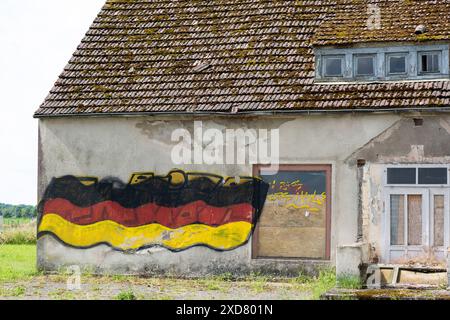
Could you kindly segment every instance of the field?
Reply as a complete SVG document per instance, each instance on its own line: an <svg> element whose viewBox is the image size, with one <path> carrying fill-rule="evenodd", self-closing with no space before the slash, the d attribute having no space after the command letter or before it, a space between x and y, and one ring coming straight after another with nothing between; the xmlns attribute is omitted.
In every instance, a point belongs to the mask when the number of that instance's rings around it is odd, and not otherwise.
<svg viewBox="0 0 450 320"><path fill-rule="evenodd" d="M3 221L4 227L7 228L15 227L23 225L29 223L33 221L33 219L25 218L4 218Z"/></svg>
<svg viewBox="0 0 450 320"><path fill-rule="evenodd" d="M0 245L0 283L3 283L7 281L26 280L36 275L36 245Z"/></svg>
<svg viewBox="0 0 450 320"><path fill-rule="evenodd" d="M5 224L4 232L0 236L0 299L107 299L130 300L140 299L151 300L228 299L274 300L281 299L286 300L293 299L297 300L318 299L321 294L335 286L336 282L333 270L324 270L316 279L300 275L296 278L290 279L276 279L254 274L238 280L232 280L231 275L226 275L197 279L153 278L147 278L128 276L98 276L87 274L81 275L81 290L69 290L67 283L71 278L68 274L46 275L37 272L36 267L35 221L23 221L13 220Z"/></svg>
<svg viewBox="0 0 450 320"><path fill-rule="evenodd" d="M4 219L3 228L2 232L0 234L0 245L6 245L4 244L15 245L31 245L36 244L36 220L24 219Z"/></svg>

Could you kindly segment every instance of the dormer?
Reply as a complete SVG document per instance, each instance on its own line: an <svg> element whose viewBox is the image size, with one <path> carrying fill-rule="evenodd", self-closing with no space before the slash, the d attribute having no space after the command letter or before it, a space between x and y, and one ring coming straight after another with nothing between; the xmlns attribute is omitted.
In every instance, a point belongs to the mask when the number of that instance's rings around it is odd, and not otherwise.
<svg viewBox="0 0 450 320"><path fill-rule="evenodd" d="M449 44L431 44L425 45L421 44L403 45L390 44L385 46L378 44L373 46L367 45L363 47L329 48L315 48L316 82L335 82L372 81L427 80L432 80L449 79Z"/></svg>
<svg viewBox="0 0 450 320"><path fill-rule="evenodd" d="M315 82L373 82L396 81L449 80L450 8L450 1L438 1L434 3L415 0L411 1L368 1L356 0L351 4L341 7L332 18L324 21L317 30L312 40L315 56Z"/></svg>

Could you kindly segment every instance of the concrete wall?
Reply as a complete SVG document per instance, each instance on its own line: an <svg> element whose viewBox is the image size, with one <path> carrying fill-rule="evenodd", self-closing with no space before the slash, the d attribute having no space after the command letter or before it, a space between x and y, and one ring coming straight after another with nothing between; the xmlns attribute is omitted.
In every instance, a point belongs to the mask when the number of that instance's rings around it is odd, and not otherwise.
<svg viewBox="0 0 450 320"><path fill-rule="evenodd" d="M158 174L165 174L175 167L187 171L202 171L226 176L252 175L252 165L189 165L181 168L171 162L171 149L176 143L171 142L171 132L180 127L192 130L194 118L141 117L98 117L41 119L39 129L39 194L41 195L52 178L66 175L107 177L113 176L127 182L131 173L152 171ZM332 164L332 196L331 263L335 263L335 253L338 246L356 243L358 228L358 183L355 153L376 137L400 120L400 116L392 114L369 114L363 115L347 114L343 115L310 115L290 117L240 118L196 118L203 121L204 128L232 129L237 128L249 128L280 129L280 162L287 164ZM38 240L38 264L41 269L52 271L64 266L77 264L98 272L129 273L160 273L190 276L227 272L240 274L256 271L296 274L301 268L310 271L323 262L267 259L251 260L251 243L232 251L220 252L201 247L197 247L175 253L162 248L149 250L135 254L122 253L103 246L82 250L67 247L49 236L45 236Z"/></svg>

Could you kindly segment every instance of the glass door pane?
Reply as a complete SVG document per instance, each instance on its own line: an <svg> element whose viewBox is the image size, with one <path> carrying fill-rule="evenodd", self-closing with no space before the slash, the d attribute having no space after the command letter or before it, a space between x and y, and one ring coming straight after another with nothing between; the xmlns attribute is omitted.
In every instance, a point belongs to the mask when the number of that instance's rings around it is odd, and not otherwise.
<svg viewBox="0 0 450 320"><path fill-rule="evenodd" d="M404 218L405 214L404 203L405 205L404 195L390 195L390 207L391 213L390 211L391 241L391 245L405 245L404 236L405 236L404 231L404 227L405 223Z"/></svg>

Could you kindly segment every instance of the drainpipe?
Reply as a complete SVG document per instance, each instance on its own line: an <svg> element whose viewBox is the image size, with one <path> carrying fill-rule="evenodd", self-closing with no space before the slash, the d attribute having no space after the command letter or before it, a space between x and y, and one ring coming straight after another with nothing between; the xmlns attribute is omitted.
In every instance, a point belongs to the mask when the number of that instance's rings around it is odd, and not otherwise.
<svg viewBox="0 0 450 320"><path fill-rule="evenodd" d="M358 191L358 206L357 227L357 243L359 243L363 241L363 215L362 194L362 187L364 168L366 162L364 159L360 159L358 160L357 161L357 169Z"/></svg>

